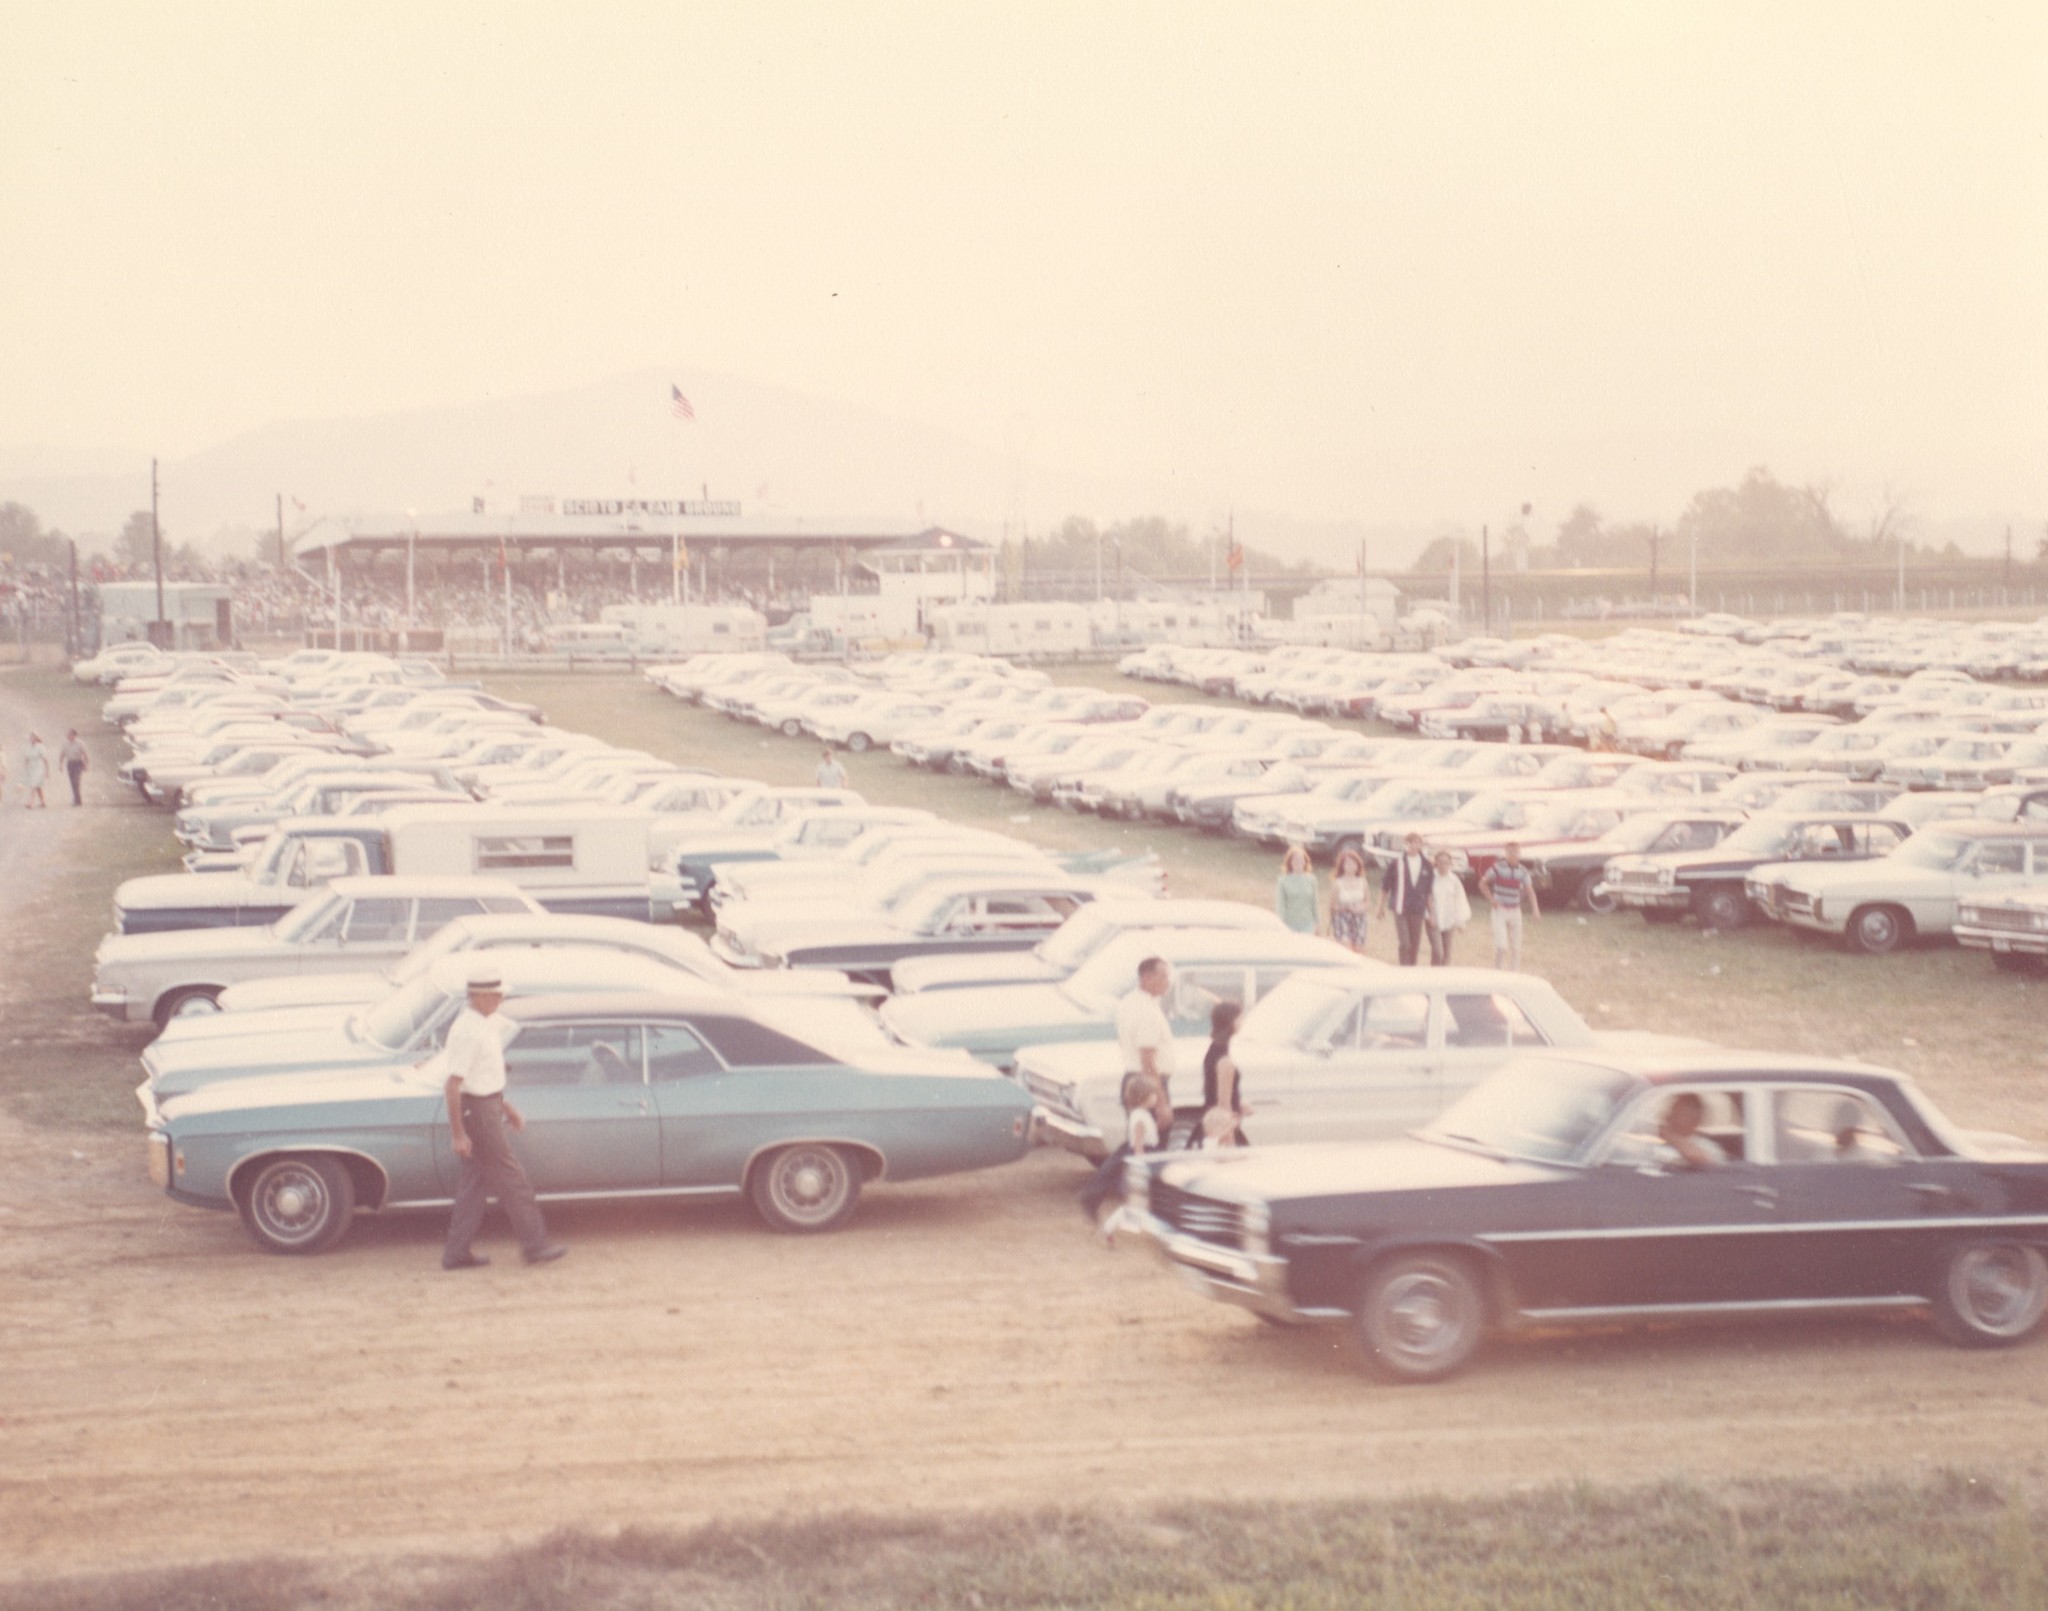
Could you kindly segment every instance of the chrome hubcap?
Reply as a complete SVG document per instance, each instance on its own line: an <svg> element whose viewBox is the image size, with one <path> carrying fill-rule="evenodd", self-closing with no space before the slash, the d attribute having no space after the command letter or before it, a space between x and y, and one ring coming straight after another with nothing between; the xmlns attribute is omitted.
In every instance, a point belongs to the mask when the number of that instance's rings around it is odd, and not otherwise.
<svg viewBox="0 0 2048 1611"><path fill-rule="evenodd" d="M1981 1330L2003 1336L2028 1329L2040 1313L2044 1298L2037 1257L2019 1248L1974 1249L1960 1259L1952 1278L1958 1305Z"/></svg>
<svg viewBox="0 0 2048 1611"><path fill-rule="evenodd" d="M1384 1303L1388 1341L1402 1353L1419 1358L1434 1356L1456 1346L1462 1337L1463 1321L1459 1296L1447 1281L1434 1273L1419 1272L1398 1278L1387 1290Z"/></svg>

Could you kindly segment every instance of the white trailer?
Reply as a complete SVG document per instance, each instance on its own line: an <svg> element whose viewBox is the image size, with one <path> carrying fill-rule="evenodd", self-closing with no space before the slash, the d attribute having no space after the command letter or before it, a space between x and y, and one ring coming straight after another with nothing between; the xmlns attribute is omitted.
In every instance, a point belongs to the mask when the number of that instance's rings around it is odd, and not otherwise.
<svg viewBox="0 0 2048 1611"><path fill-rule="evenodd" d="M718 604L609 605L600 613L604 624L623 624L630 629L633 652L646 657L729 651L758 651L764 646L767 628L766 617L746 606Z"/></svg>

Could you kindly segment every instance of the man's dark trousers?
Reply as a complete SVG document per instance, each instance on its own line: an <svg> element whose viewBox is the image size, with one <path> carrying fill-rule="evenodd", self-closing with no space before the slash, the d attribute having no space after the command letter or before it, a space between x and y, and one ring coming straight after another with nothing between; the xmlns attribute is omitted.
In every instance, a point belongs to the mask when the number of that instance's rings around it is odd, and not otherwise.
<svg viewBox="0 0 2048 1611"><path fill-rule="evenodd" d="M478 1097L465 1095L461 1098L463 1123L472 1145L470 1157L458 1159L460 1173L448 1237L444 1247L443 1264L458 1263L471 1252L471 1242L480 1228L488 1197L497 1197L524 1251L530 1255L548 1245L547 1232L532 1189L507 1136L504 1103L499 1096Z"/></svg>
<svg viewBox="0 0 2048 1611"><path fill-rule="evenodd" d="M1394 914L1398 944L1399 964L1406 966L1417 965L1424 934L1426 914L1422 911L1408 912L1397 910Z"/></svg>

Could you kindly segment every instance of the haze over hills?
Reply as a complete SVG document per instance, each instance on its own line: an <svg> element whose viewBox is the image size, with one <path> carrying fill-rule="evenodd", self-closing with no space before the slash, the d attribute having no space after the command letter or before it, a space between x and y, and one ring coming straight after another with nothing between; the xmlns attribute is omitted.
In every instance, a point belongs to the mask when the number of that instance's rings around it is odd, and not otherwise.
<svg viewBox="0 0 2048 1611"><path fill-rule="evenodd" d="M738 498L748 513L835 519L925 520L988 539L1047 532L1075 514L1106 524L1157 513L1207 537L1233 520L1238 537L1264 552L1348 572L1362 552L1373 570L1405 569L1436 534L1476 531L1477 521L1375 522L1322 518L1231 501L1230 489L1090 473L1034 461L1018 450L866 407L710 371L648 369L567 390L348 418L278 421L160 466L161 519L171 540L239 558L250 552L252 534L272 530L280 492L288 531L324 515L468 510L478 498L491 510L515 510L524 495ZM0 499L29 505L43 522L99 548L150 495L147 449L90 450L0 446ZM2005 517L1923 520L1915 536L1989 553L2002 546ZM676 418L670 386L680 384L695 410L694 421ZM2038 533L2023 524L2018 547L2030 557ZM1537 515L1538 528L1563 515L1560 509Z"/></svg>

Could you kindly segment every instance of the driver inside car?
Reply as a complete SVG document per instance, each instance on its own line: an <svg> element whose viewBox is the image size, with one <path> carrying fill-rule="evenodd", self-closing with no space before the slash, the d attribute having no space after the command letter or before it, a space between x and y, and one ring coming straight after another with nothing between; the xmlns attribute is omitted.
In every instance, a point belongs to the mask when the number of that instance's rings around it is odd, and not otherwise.
<svg viewBox="0 0 2048 1611"><path fill-rule="evenodd" d="M1707 1110L1703 1098L1695 1092L1681 1092L1671 1099L1659 1124L1659 1138L1667 1156L1663 1160L1670 1168L1692 1170L1718 1167L1729 1161L1726 1151L1711 1137L1699 1132Z"/></svg>

